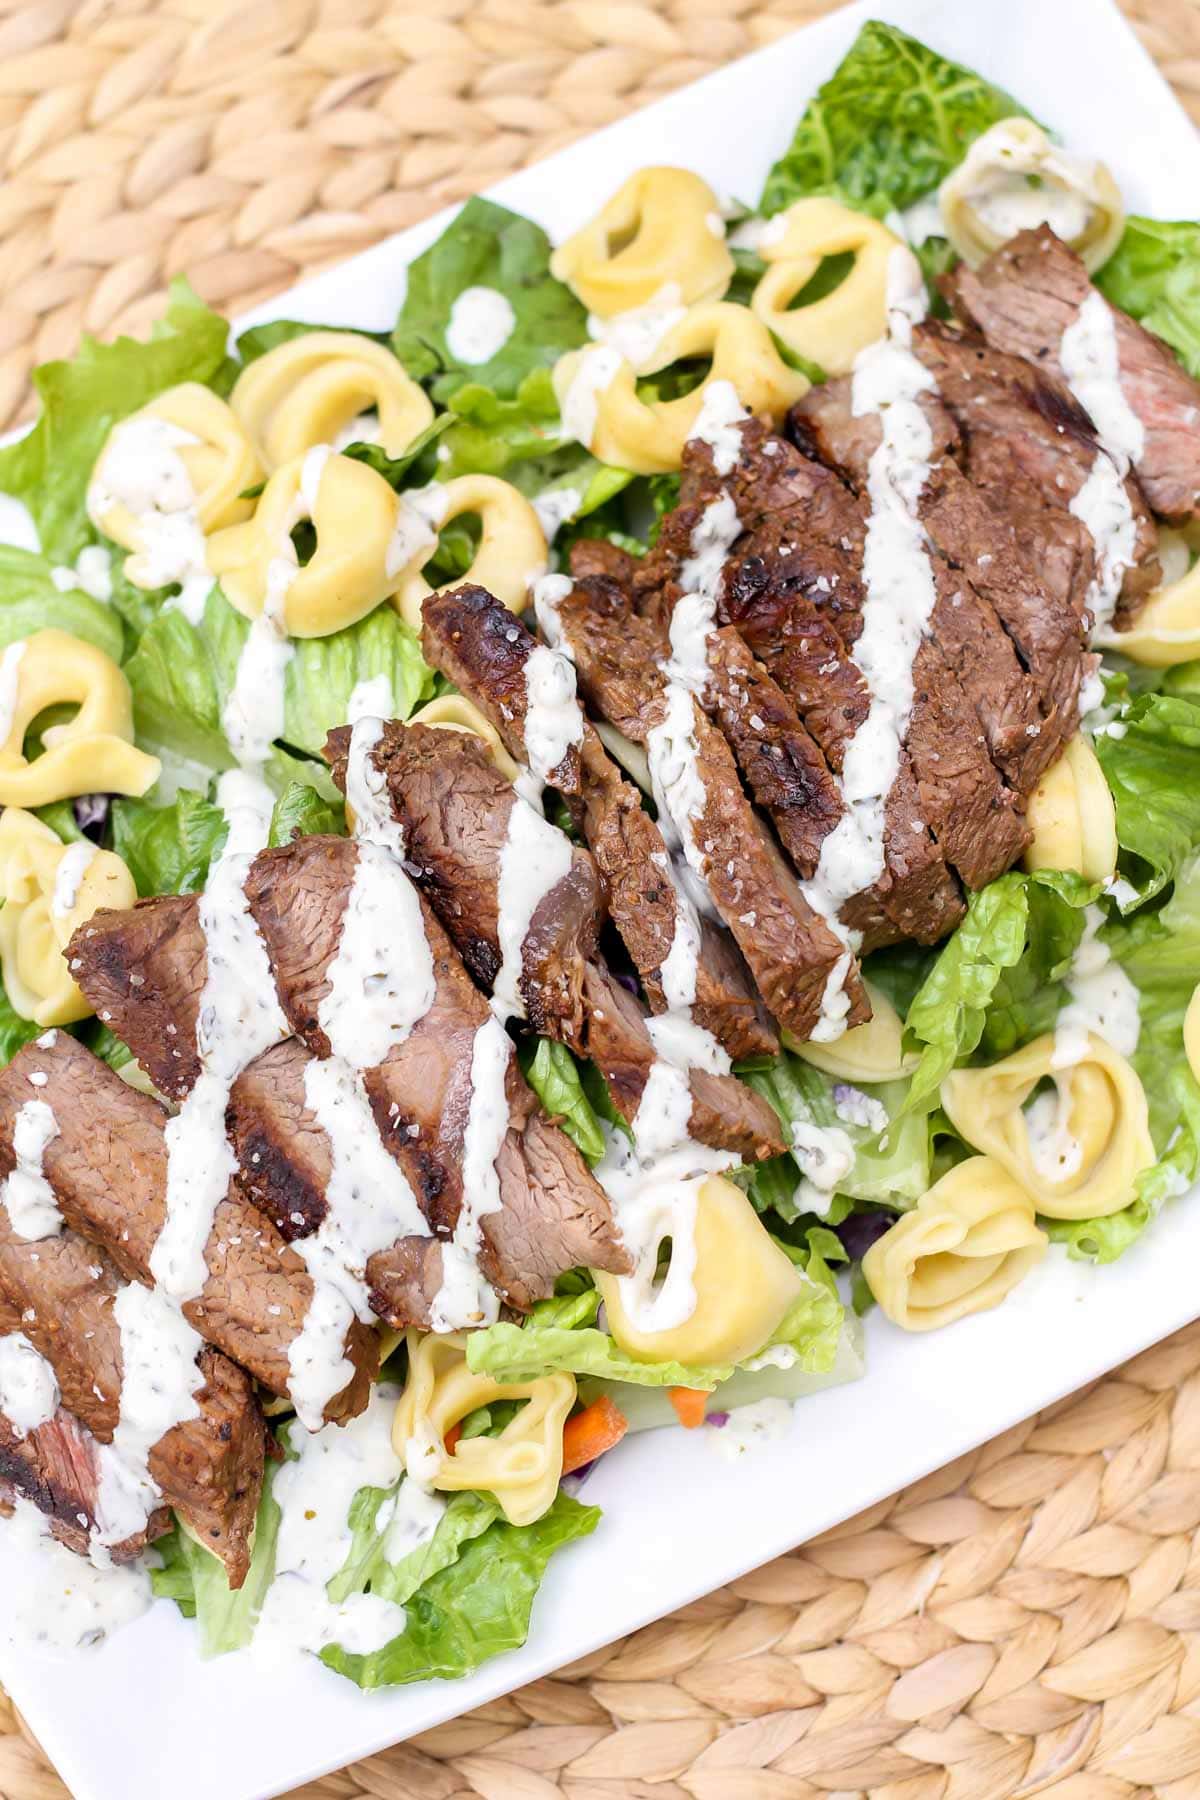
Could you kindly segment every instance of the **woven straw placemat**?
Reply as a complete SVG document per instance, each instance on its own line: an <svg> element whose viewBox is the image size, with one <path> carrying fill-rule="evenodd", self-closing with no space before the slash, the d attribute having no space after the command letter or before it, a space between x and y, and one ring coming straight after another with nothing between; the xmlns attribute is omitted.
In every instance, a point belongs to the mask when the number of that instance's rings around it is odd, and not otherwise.
<svg viewBox="0 0 1200 1800"><path fill-rule="evenodd" d="M546 1680L300 1791L306 1800L1003 1800L1052 1792L1062 1800L1200 1800L1200 1324L1064 1403L782 1560ZM833 7L827 0L380 0L0 0L0 421L27 414L32 363L72 351L81 333L142 329L157 312L167 275L185 268L208 301L228 311L247 306ZM1200 121L1200 0L1123 0L1127 11L1190 111ZM66 1791L0 1694L0 1800L61 1800Z"/></svg>

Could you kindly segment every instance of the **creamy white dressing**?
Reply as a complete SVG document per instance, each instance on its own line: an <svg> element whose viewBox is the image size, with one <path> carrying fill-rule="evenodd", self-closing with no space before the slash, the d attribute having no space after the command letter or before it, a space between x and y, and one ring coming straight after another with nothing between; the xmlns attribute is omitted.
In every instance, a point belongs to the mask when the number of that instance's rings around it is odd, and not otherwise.
<svg viewBox="0 0 1200 1800"><path fill-rule="evenodd" d="M945 236L945 227L936 191L909 206L902 213L889 215L885 223L914 249L919 248L930 239Z"/></svg>
<svg viewBox="0 0 1200 1800"><path fill-rule="evenodd" d="M86 838L72 843L66 848L57 866L51 901L51 915L56 918L65 918L72 912L78 901L80 887L85 874L98 852L98 847Z"/></svg>
<svg viewBox="0 0 1200 1800"><path fill-rule="evenodd" d="M372 408L354 415L335 433L330 446L334 453L342 453L354 444L362 443L371 444L378 443L380 434L380 423L377 411Z"/></svg>
<svg viewBox="0 0 1200 1800"><path fill-rule="evenodd" d="M564 435L590 447L596 429L599 397L609 386L625 363L621 354L613 345L599 344L588 347L582 352L567 390L561 401L561 422Z"/></svg>
<svg viewBox="0 0 1200 1800"><path fill-rule="evenodd" d="M473 1042L471 1068L471 1094L462 1150L462 1203L451 1243L442 1243L442 1283L429 1311L433 1331L445 1332L493 1322L498 1315L498 1297L483 1277L478 1262L482 1241L481 1220L502 1207L497 1161L510 1123L506 1080L514 1049L503 1027L493 1015L478 1028Z"/></svg>
<svg viewBox="0 0 1200 1800"><path fill-rule="evenodd" d="M273 801L265 784L245 771L229 771L218 780L217 799L228 820L228 836L197 905L206 948L206 975L198 1006L197 1045L201 1071L189 1095L165 1127L168 1158L165 1219L151 1256L151 1274L161 1290L181 1304L201 1293L208 1275L205 1253L216 1209L236 1171L236 1160L226 1134L225 1114L232 1082L260 1053L289 1035L266 949L243 888L252 859L267 843Z"/></svg>
<svg viewBox="0 0 1200 1800"><path fill-rule="evenodd" d="M395 704L391 680L388 674L382 672L372 677L360 679L354 686L348 699L346 723L353 726L365 718L388 719L394 714Z"/></svg>
<svg viewBox="0 0 1200 1800"><path fill-rule="evenodd" d="M911 351L911 329L925 314L925 290L919 266L908 249L899 245L890 255L888 270L888 336L858 353L853 376L852 405L855 416L877 415L881 439L869 462L867 487L870 505L864 551L862 629L851 654L870 692L869 712L846 746L840 785L847 812L824 839L815 875L802 886L806 898L846 945L826 985L815 1041L828 1041L841 1035L850 1008L844 982L852 964L853 938L839 920L842 905L877 882L885 866L886 805L899 769L901 752L913 705L913 664L936 600L933 572L917 510L932 454L932 435L919 401L936 384Z"/></svg>
<svg viewBox="0 0 1200 1800"><path fill-rule="evenodd" d="M1101 447L1086 481L1071 502L1069 510L1083 522L1094 540L1098 567L1087 599L1095 632L1104 633L1111 622L1125 573L1133 562L1136 542L1136 523L1124 479L1144 453L1145 434L1141 421L1128 403L1121 384L1119 354L1112 311L1100 293L1092 289L1062 336L1058 356L1067 383L1094 423Z"/></svg>
<svg viewBox="0 0 1200 1800"><path fill-rule="evenodd" d="M355 835L359 840L380 845L401 861L406 853L403 827L393 816L385 772L378 767L372 754L382 739L385 723L378 717L362 716L353 721L347 755L345 797L347 809L353 818Z"/></svg>
<svg viewBox="0 0 1200 1800"><path fill-rule="evenodd" d="M0 1412L13 1428L19 1439L53 1419L59 1405L60 1391L52 1366L23 1334L18 1332L0 1339Z"/></svg>
<svg viewBox="0 0 1200 1800"><path fill-rule="evenodd" d="M573 661L573 654L563 629L559 610L562 602L572 592L574 584L569 575L553 573L541 576L534 583L531 590L532 604L538 626L548 645Z"/></svg>
<svg viewBox="0 0 1200 1800"><path fill-rule="evenodd" d="M398 497L396 522L385 555L385 570L388 578L394 580L411 567L421 567L436 547L438 532L445 510L444 489L434 482L430 489L416 490Z"/></svg>
<svg viewBox="0 0 1200 1800"><path fill-rule="evenodd" d="M748 250L755 253L782 241L787 234L788 224L786 213L780 212L769 218L753 216L745 219L729 234L728 241L732 248Z"/></svg>
<svg viewBox="0 0 1200 1800"><path fill-rule="evenodd" d="M731 381L719 379L709 381L705 387L701 407L691 433L691 439L706 442L712 451L714 469L719 476L729 475L736 465L741 449L741 434L739 428L748 416L739 399Z"/></svg>
<svg viewBox="0 0 1200 1800"><path fill-rule="evenodd" d="M1047 223L1064 243L1071 243L1084 233L1096 209L1090 195L1096 188L1096 164L1045 142L1032 142L1013 130L1010 121L1001 121L975 140L962 163L949 180L986 229L1002 241ZM939 235L947 235L939 223Z"/></svg>
<svg viewBox="0 0 1200 1800"><path fill-rule="evenodd" d="M16 1115L13 1128L13 1147L15 1165L0 1187L0 1202L7 1212L11 1229L16 1236L27 1241L36 1241L61 1234L64 1222L52 1189L43 1168L45 1150L59 1130L52 1108L43 1100L31 1099L23 1102Z"/></svg>
<svg viewBox="0 0 1200 1800"><path fill-rule="evenodd" d="M299 1651L315 1654L335 1642L351 1653L366 1654L381 1647L405 1630L405 1610L370 1594L356 1594L338 1604L328 1599L327 1586L346 1564L354 1542L348 1519L354 1497L363 1486L390 1490L404 1474L390 1437L399 1392L383 1383L373 1390L366 1411L344 1426L329 1425L308 1436L292 1433L292 1448L298 1454L276 1473L272 1494L281 1510L273 1582L266 1595L251 1645L251 1656L269 1661L292 1660Z"/></svg>
<svg viewBox="0 0 1200 1800"><path fill-rule="evenodd" d="M531 650L524 667L526 706L524 733L526 760L538 782L548 783L570 750L582 742L584 734L584 716L577 697L575 668L569 657L560 649L539 643ZM538 592L543 587L541 580L535 586L535 612Z"/></svg>
<svg viewBox="0 0 1200 1800"><path fill-rule="evenodd" d="M1036 1095L1024 1109L1024 1119L1033 1167L1042 1178L1052 1183L1067 1180L1078 1172L1082 1164L1083 1146L1071 1131L1069 1109L1061 1087L1056 1084L1053 1088Z"/></svg>
<svg viewBox="0 0 1200 1800"><path fill-rule="evenodd" d="M208 567L204 533L199 518L196 492L180 450L201 442L193 433L151 414L139 414L116 425L87 492L87 511L92 522L103 532L105 518L117 507L125 508L136 522L141 584L153 588L178 585L182 591L166 603L182 612L193 625L199 625L214 578Z"/></svg>
<svg viewBox="0 0 1200 1800"><path fill-rule="evenodd" d="M583 492L578 488L567 486L547 490L532 499L532 505L548 546L553 542L560 528L575 517L583 500Z"/></svg>
<svg viewBox="0 0 1200 1800"><path fill-rule="evenodd" d="M526 1017L526 1007L520 988L523 971L523 947L539 905L571 872L572 846L566 834L543 817L540 811L518 793L514 797L501 854L497 896L498 934L501 964L493 985L493 1006L499 1020Z"/></svg>
<svg viewBox="0 0 1200 1800"><path fill-rule="evenodd" d="M73 566L54 565L50 571L51 579L58 590L64 592L79 590L101 603L108 603L111 599L113 585L110 553L104 545L90 545L81 550Z"/></svg>
<svg viewBox="0 0 1200 1800"><path fill-rule="evenodd" d="M793 1415L792 1402L774 1396L732 1409L723 1428L705 1431L705 1442L722 1461L733 1462L770 1441L785 1436L791 1427Z"/></svg>
<svg viewBox="0 0 1200 1800"><path fill-rule="evenodd" d="M587 331L592 340L612 347L637 369L652 357L662 340L684 317L687 309L682 303L682 291L678 282L671 281L662 285L646 303L605 318L589 314Z"/></svg>
<svg viewBox="0 0 1200 1800"><path fill-rule="evenodd" d="M12 733L15 724L21 666L27 647L27 640L19 639L7 646L0 658L0 743L4 743Z"/></svg>
<svg viewBox="0 0 1200 1800"><path fill-rule="evenodd" d="M12 1518L0 1519L0 1537L8 1550L8 1583L0 1616L0 1642L23 1654L33 1645L42 1650L67 1651L98 1643L148 1610L152 1597L149 1571L143 1563L98 1567L62 1546L51 1536L49 1522L31 1502L17 1495Z"/></svg>
<svg viewBox="0 0 1200 1800"><path fill-rule="evenodd" d="M1084 934L1075 952L1065 983L1071 999L1059 1012L1056 1022L1053 1067L1061 1069L1076 1064L1088 1055L1087 1033L1100 1037L1122 1056L1129 1057L1136 1051L1140 1034L1140 1003L1138 989L1097 936L1105 921L1102 909L1093 905L1086 909Z"/></svg>
<svg viewBox="0 0 1200 1800"><path fill-rule="evenodd" d="M836 1114L842 1122L878 1134L885 1129L889 1121L888 1111L878 1099L849 1084L839 1084L832 1090Z"/></svg>
<svg viewBox="0 0 1200 1800"><path fill-rule="evenodd" d="M662 1132L652 1160L648 1160L640 1141L636 1152L622 1133L605 1128L606 1152L595 1173L610 1200L617 1231L635 1264L633 1274L617 1278L622 1305L636 1330L648 1332L668 1331L686 1322L695 1312L697 1301L694 1283L696 1260L695 1228L699 1189L705 1179L737 1164L737 1155L687 1141L670 1143L668 1132ZM660 1253L667 1238L672 1246L666 1271L660 1274Z"/></svg>
<svg viewBox="0 0 1200 1800"><path fill-rule="evenodd" d="M796 1197L800 1210L812 1211L823 1217L827 1214L836 1188L852 1168L855 1158L854 1145L845 1131L836 1126L823 1127L810 1120L794 1120L791 1130L791 1151L801 1171L801 1177Z"/></svg>
<svg viewBox="0 0 1200 1800"><path fill-rule="evenodd" d="M289 1346L289 1391L301 1423L311 1432L321 1431L328 1404L351 1383L356 1370L345 1354L346 1336L355 1319L367 1324L373 1321L365 1274L370 1257L409 1236L429 1236L429 1228L406 1176L383 1142L359 1072L336 1055L323 1060L311 1059L305 1067L305 1100L329 1140L332 1168L326 1191L326 1214L316 1233L295 1240L292 1247L305 1263L313 1282L313 1294L301 1329Z"/></svg>
<svg viewBox="0 0 1200 1800"><path fill-rule="evenodd" d="M452 305L445 331L446 346L452 358L459 363L473 366L490 362L506 344L516 326L516 316L510 301L503 293L489 286L471 286L459 293Z"/></svg>
<svg viewBox="0 0 1200 1800"><path fill-rule="evenodd" d="M376 1518L377 1528L385 1532L383 1555L386 1561L392 1564L398 1563L431 1541L446 1511L447 1501L444 1496L424 1486L410 1475L399 1486L395 1494L383 1503Z"/></svg>
<svg viewBox="0 0 1200 1800"><path fill-rule="evenodd" d="M437 987L434 966L417 891L389 848L360 837L337 950L327 969L328 990L318 1007L318 1022L329 1038L334 1054L360 1070L382 1064L391 1046L404 1042L432 1005Z"/></svg>
<svg viewBox="0 0 1200 1800"><path fill-rule="evenodd" d="M97 1511L96 1545L113 1546L142 1530L161 1496L148 1471L149 1453L175 1425L200 1414L195 1394L205 1383L197 1358L205 1343L166 1296L133 1281L121 1287L112 1306L120 1337L122 1372L119 1419L108 1456L101 1455Z"/></svg>

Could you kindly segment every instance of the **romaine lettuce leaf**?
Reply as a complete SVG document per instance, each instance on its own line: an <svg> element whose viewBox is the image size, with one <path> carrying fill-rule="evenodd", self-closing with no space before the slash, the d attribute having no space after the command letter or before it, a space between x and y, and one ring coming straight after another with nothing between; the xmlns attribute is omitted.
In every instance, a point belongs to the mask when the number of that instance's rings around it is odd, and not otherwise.
<svg viewBox="0 0 1200 1800"><path fill-rule="evenodd" d="M1127 872L1144 899L1161 891L1200 845L1200 784L1195 777L1200 746L1200 703L1177 694L1142 693L1121 710L1117 735L1104 731L1095 738L1096 753L1114 797L1119 845L1136 862Z"/></svg>
<svg viewBox="0 0 1200 1800"><path fill-rule="evenodd" d="M255 1528L253 1555L245 1582L238 1591L230 1590L223 1564L177 1523L173 1532L156 1544L163 1566L150 1571L155 1595L174 1600L186 1616L197 1620L201 1656L208 1658L243 1648L251 1641L262 1605L274 1577L276 1545L281 1513L271 1494L275 1472L281 1465L268 1460Z"/></svg>
<svg viewBox="0 0 1200 1800"><path fill-rule="evenodd" d="M306 782L293 780L277 800L272 814L268 843L271 848L289 843L294 836L315 834L346 835L345 806L331 803Z"/></svg>
<svg viewBox="0 0 1200 1800"><path fill-rule="evenodd" d="M55 628L84 640L119 662L124 654L124 635L119 617L109 607L74 587L61 591L51 576L51 565L46 558L10 545L0 545L0 649L41 629Z"/></svg>
<svg viewBox="0 0 1200 1800"><path fill-rule="evenodd" d="M1168 222L1135 216L1129 217L1119 246L1094 279L1108 298L1171 346L1192 375L1200 376L1200 222Z"/></svg>
<svg viewBox="0 0 1200 1800"><path fill-rule="evenodd" d="M44 554L55 564L71 564L94 535L86 514L86 492L94 464L113 424L132 413L162 391L184 381L211 382L223 365L228 327L225 321L202 304L185 280L172 283L167 310L147 343L124 338L107 345L85 336L74 360L51 362L34 371L33 381L41 402L41 413L33 429L16 443L0 450L0 490L15 495L27 505L37 524Z"/></svg>
<svg viewBox="0 0 1200 1800"><path fill-rule="evenodd" d="M228 831L225 816L220 807L200 793L184 789L168 806L157 806L141 799L117 797L111 808L113 849L126 861L140 897L200 891L205 885L211 861L223 846Z"/></svg>
<svg viewBox="0 0 1200 1800"><path fill-rule="evenodd" d="M569 1050L563 1045L546 1038L538 1038L531 1055L526 1047L521 1059L524 1075L548 1114L559 1123L562 1129L590 1163L598 1163L604 1155L605 1143L598 1119L585 1094L579 1068Z"/></svg>
<svg viewBox="0 0 1200 1800"><path fill-rule="evenodd" d="M385 1560L391 1513L389 1502L398 1490L364 1488L356 1495L351 1510L352 1546L345 1566L328 1585L329 1598L339 1605L352 1595L366 1591L401 1606L428 1580L457 1561L464 1544L480 1535L500 1516L501 1508L493 1496L469 1491L451 1496L431 1539L392 1564Z"/></svg>
<svg viewBox="0 0 1200 1800"><path fill-rule="evenodd" d="M201 627L193 627L178 609L162 611L143 636L126 669L132 687L139 742L219 769L233 762L221 725L222 709L232 688L250 624L214 589L207 600ZM392 687L394 716L404 718L433 691L434 674L423 661L417 637L386 604L354 625L327 637L296 640L285 683L285 741L292 750L319 756L330 728L345 721L351 693L358 683L384 674Z"/></svg>
<svg viewBox="0 0 1200 1800"><path fill-rule="evenodd" d="M497 1518L481 1535L464 1542L456 1562L429 1577L406 1601L406 1630L380 1650L362 1657L334 1645L322 1652L322 1661L363 1688L372 1689L436 1677L455 1679L471 1672L498 1653L520 1646L526 1639L533 1601L551 1556L560 1547L592 1532L600 1520L600 1509L585 1507L560 1493L547 1513L532 1525L517 1527Z"/></svg>
<svg viewBox="0 0 1200 1800"><path fill-rule="evenodd" d="M586 311L568 288L550 273L550 243L544 231L531 221L485 198L470 199L436 242L410 266L406 296L391 343L413 378L431 382L435 398L443 402L466 382L478 382L507 398L513 396L530 372L553 364L561 353L586 341ZM476 285L498 290L509 302L516 317L513 331L494 356L482 364L466 364L456 359L446 339L454 301L465 290Z"/></svg>
<svg viewBox="0 0 1200 1800"><path fill-rule="evenodd" d="M759 210L773 214L805 195L835 192L853 207L882 215L892 208L902 210L938 185L962 158L972 141L1001 119L1024 114L1024 108L1002 90L891 25L868 20L842 63L811 101L796 130L791 146L770 171Z"/></svg>
<svg viewBox="0 0 1200 1800"><path fill-rule="evenodd" d="M2 985L0 985L0 1065L6 1065L24 1045L39 1035L43 1028L17 1014Z"/></svg>

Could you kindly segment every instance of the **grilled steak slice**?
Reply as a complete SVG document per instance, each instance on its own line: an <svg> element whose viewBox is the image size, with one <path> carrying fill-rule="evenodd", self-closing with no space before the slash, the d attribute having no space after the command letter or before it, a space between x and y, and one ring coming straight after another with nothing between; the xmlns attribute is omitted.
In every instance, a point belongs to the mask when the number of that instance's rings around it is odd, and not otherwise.
<svg viewBox="0 0 1200 1800"><path fill-rule="evenodd" d="M1090 420L1071 393L1052 373L943 322L930 319L914 328L912 351L935 378L940 399L952 414L963 438L966 473L1007 518L1026 522L1025 551L1053 593L1071 599L1082 616L1093 571L1092 541L1086 527L1068 511L1101 452ZM1157 531L1138 482L1131 476L1125 484L1136 528L1132 565L1124 576L1122 596L1127 608L1134 607L1158 584Z"/></svg>
<svg viewBox="0 0 1200 1800"><path fill-rule="evenodd" d="M756 590L801 591L810 611L827 620L850 658L861 631L866 592L861 574L866 524L860 504L836 476L808 462L753 421L741 426L742 456L724 482L747 534L736 542L723 574L723 598L729 614L740 612L739 589L747 577ZM947 861L970 887L982 886L1017 859L1027 837L1012 796L991 761L980 725L954 668L934 638L925 637L917 649L913 666L914 697L906 740L909 763L916 779L920 807ZM829 708L835 690L865 718L869 696L855 666L830 657L819 666L824 692L817 691L815 716L800 703L802 697L772 668L831 762ZM686 451L688 503L679 509L678 523L665 522L656 553L661 569L647 575L663 588L662 566L672 556L677 569L696 526L696 493L711 493L714 479L709 446L696 442Z"/></svg>
<svg viewBox="0 0 1200 1800"><path fill-rule="evenodd" d="M21 1331L52 1365L66 1409L102 1443L111 1442L119 1421L123 1372L120 1328L112 1308L124 1282L112 1258L71 1230L33 1242L14 1233L6 1209L0 1204L0 1293L19 1316ZM265 1426L248 1376L217 1351L205 1348L198 1361L206 1381L193 1397L199 1412L171 1428L148 1454L149 1472L165 1503L179 1511L225 1566L232 1587L240 1586L247 1572L264 1465ZM0 1143L0 1161L12 1169L10 1120Z"/></svg>
<svg viewBox="0 0 1200 1800"><path fill-rule="evenodd" d="M96 1525L100 1473L98 1440L61 1406L50 1420L22 1435L5 1415L0 1414L0 1513L10 1510L15 1495L29 1500L47 1519L53 1536L68 1549L86 1557ZM154 1510L142 1531L106 1548L114 1563L133 1561L148 1545L172 1529L171 1512L164 1506Z"/></svg>
<svg viewBox="0 0 1200 1800"><path fill-rule="evenodd" d="M407 869L428 899L478 984L491 991L501 966L500 889L503 857L515 812L525 813L529 805L497 769L480 738L428 727L389 724L371 754L373 765L384 774L394 817L404 826ZM587 850L571 846L568 873L539 900L524 938L520 992L531 1029L567 1042L577 1041L583 1029L582 1002L583 970L595 955L604 913L603 883ZM333 733L326 751L342 791L351 732L344 726Z"/></svg>
<svg viewBox="0 0 1200 1800"><path fill-rule="evenodd" d="M152 1287L151 1258L164 1219L167 1178L166 1113L155 1099L137 1091L69 1034L59 1031L48 1045L44 1040L25 1046L0 1076L0 1163L12 1167L11 1134L18 1108L34 1092L52 1107L59 1129L45 1150L44 1172L68 1225L104 1247L124 1276ZM233 1186L217 1208L205 1258L210 1275L201 1294L183 1305L183 1314L196 1331L243 1366L272 1393L287 1398L290 1388L289 1349L303 1324L314 1289L301 1260ZM353 1379L326 1409L329 1419L345 1420L363 1411L379 1363L375 1332L357 1322L347 1335L346 1356L356 1371ZM122 1014L136 1017L138 988L133 987ZM64 1386L64 1398L72 1411L80 1411ZM46 1080L31 1088L29 1077L36 1072ZM106 940L112 942L108 922L123 915L106 915Z"/></svg>
<svg viewBox="0 0 1200 1800"><path fill-rule="evenodd" d="M917 505L928 537L937 595L930 630L958 676L981 721L992 758L1013 786L1028 793L1077 726L1083 649L1076 635L1073 657L1060 655L1039 682L1023 668L1016 651L1035 633L1038 614L1055 608L1021 564L1011 534L942 449L953 444L958 434L948 413L933 396L925 397L936 452ZM850 379L841 379L813 388L791 412L788 428L802 449L838 471L861 496L867 487L870 461L880 444L882 428L878 413L855 414ZM1014 619L1013 642L1005 632Z"/></svg>
<svg viewBox="0 0 1200 1800"><path fill-rule="evenodd" d="M383 1063L364 1072L364 1083L383 1142L402 1167L431 1225L440 1233L453 1233L463 1202L463 1142L471 1091L471 1060L475 1034L491 1015L431 909L421 906L435 974L435 996L429 1009L404 1041L392 1045ZM506 1073L510 1126L497 1164L502 1205L482 1218L484 1274L505 1300L523 1309L542 1296L538 1277L511 1251L530 1229L543 1234L541 1265L556 1261L555 1275L580 1265L627 1273L630 1261L617 1240L608 1200L574 1147L550 1124L512 1060ZM308 837L255 858L245 888L274 970L279 998L290 1025L314 1055L327 1054L331 1046L318 1016L329 987L328 970L337 952L360 846L348 839ZM570 1201L553 1187L541 1191L540 1169L571 1175Z"/></svg>
<svg viewBox="0 0 1200 1800"><path fill-rule="evenodd" d="M559 618L564 641L569 643L588 702L635 743L646 745L660 725L691 741L696 796L688 823L697 863L717 909L735 937L770 1012L796 1040L807 1040L821 1019L825 991L834 973L850 998L849 1024L859 1023L870 1013L855 962L828 924L808 904L795 879L745 797L728 744L690 694L678 688L681 705L669 698L667 681L658 664L665 648L649 620L634 614L629 596L605 577L589 577L559 603Z"/></svg>
<svg viewBox="0 0 1200 1800"><path fill-rule="evenodd" d="M609 913L639 974L652 1010L659 1014L668 1008L659 974L674 941L677 912L675 890L669 877L669 856L659 828L642 805L640 794L609 756L593 727L584 719L580 743L567 754L555 775L555 784L577 816L607 887ZM423 646L427 659L472 698L500 734L512 756L525 762L526 665L537 644L522 623L482 588L467 586L431 596L424 607ZM736 1059L778 1053L778 1038L759 1005L751 979L730 937L711 921L703 918L694 1017Z"/></svg>
<svg viewBox="0 0 1200 1800"><path fill-rule="evenodd" d="M1045 225L1014 236L974 271L963 265L946 279L945 290L959 316L977 328L998 349L1022 357L1064 380L1060 354L1063 335L1095 290L1079 257ZM1135 469L1153 511L1180 525L1200 517L1200 387L1161 340L1105 300L1113 321L1124 398L1143 426L1145 442Z"/></svg>
<svg viewBox="0 0 1200 1800"><path fill-rule="evenodd" d="M498 891L501 860L513 805L524 805L477 738L391 722L368 755L384 777L394 817L403 825L410 869L452 939L485 986L492 986L499 963ZM578 1053L622 1074L612 1097L631 1124L657 1054L639 1004L618 988L596 957L595 943L601 883L587 851L573 852L570 890L555 907L558 888L535 911L530 939L539 947L534 967L550 971L551 1001L536 1007L537 1027ZM692 1070L693 1111L689 1130L701 1141L757 1159L777 1152L778 1126L773 1111L731 1077ZM350 733L344 726L332 732L326 750L338 785L344 789ZM591 896L581 930L582 896Z"/></svg>

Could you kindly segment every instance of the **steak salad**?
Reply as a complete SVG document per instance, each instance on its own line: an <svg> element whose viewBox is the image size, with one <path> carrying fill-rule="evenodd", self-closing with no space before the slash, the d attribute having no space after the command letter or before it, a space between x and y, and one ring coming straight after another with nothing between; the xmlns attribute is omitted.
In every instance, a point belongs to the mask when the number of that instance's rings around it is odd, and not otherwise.
<svg viewBox="0 0 1200 1800"><path fill-rule="evenodd" d="M678 167L639 170L563 244L492 201L472 200L414 266L389 334L275 319L236 338L181 280L151 341L95 344L38 372L41 418L0 460L22 539L0 546L0 1532L19 1572L0 1636L62 1652L99 1642L159 1600L194 1620L199 1653L314 1658L364 1688L463 1674L523 1639L549 1557L600 1523L579 1487L629 1429L689 1428L724 1457L789 1424L805 1393L862 1372L861 1313L925 1331L999 1303L1050 1253L1106 1263L1126 1253L1200 1171L1200 498L1200 225L1129 218L1104 166L1063 150L1005 93L876 22L810 104L753 210Z"/></svg>

